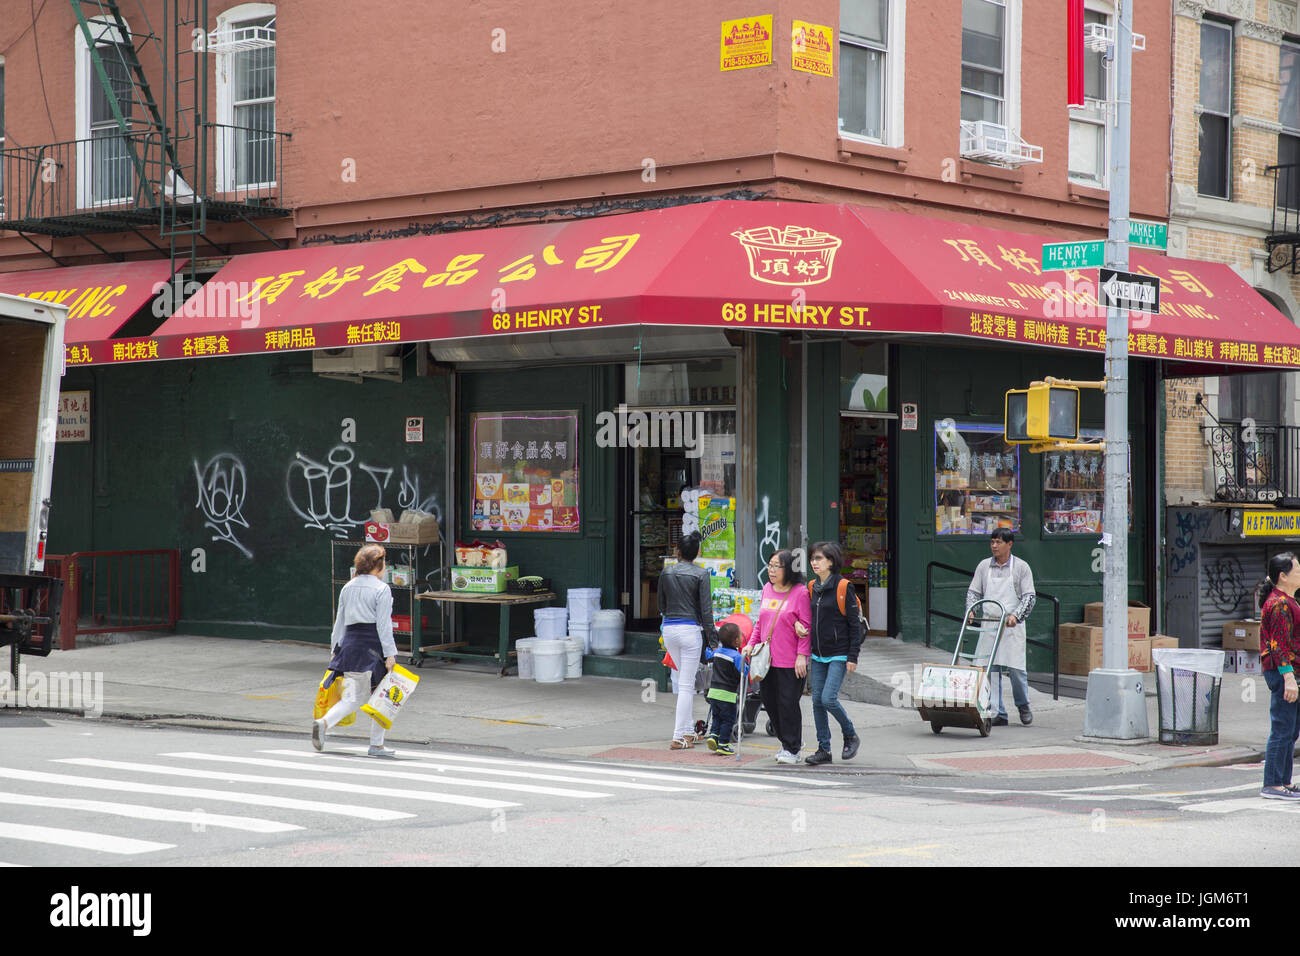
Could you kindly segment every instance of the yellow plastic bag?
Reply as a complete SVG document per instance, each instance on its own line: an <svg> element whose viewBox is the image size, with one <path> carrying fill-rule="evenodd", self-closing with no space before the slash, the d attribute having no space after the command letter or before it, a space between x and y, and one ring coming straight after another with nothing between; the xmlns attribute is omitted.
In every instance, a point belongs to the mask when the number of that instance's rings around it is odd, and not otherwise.
<svg viewBox="0 0 1300 956"><path fill-rule="evenodd" d="M339 675L327 689L325 685L332 672L327 670L318 687L314 707L314 719L320 719L336 704L341 700L345 677ZM354 711L340 720L338 726L347 726L353 724L357 718Z"/></svg>

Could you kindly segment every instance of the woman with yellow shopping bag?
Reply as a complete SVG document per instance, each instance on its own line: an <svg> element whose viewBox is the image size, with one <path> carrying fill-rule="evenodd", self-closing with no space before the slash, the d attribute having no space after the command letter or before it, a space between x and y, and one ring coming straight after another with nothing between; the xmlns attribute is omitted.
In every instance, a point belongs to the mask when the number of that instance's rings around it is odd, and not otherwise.
<svg viewBox="0 0 1300 956"><path fill-rule="evenodd" d="M354 559L355 576L341 590L331 641L333 654L329 666L335 677L344 681L342 697L323 717L313 722L312 743L317 752L323 750L326 731L363 706L384 677L396 664L396 645L393 637L391 588L383 581L385 566L385 551L381 545L366 545L359 550ZM378 757L394 757L395 751L384 746L385 727L373 720L368 755Z"/></svg>

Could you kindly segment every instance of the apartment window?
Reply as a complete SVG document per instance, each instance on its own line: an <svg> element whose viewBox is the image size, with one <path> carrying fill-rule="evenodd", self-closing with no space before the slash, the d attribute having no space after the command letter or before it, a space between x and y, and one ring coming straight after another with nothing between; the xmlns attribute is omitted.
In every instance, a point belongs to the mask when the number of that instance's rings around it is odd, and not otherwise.
<svg viewBox="0 0 1300 956"><path fill-rule="evenodd" d="M1086 107L1070 109L1069 175L1072 180L1106 189L1108 164L1107 109L1105 104L1109 97L1109 81L1103 52L1085 49L1085 98L1091 101ZM1086 10L1084 17L1085 29L1094 24L1107 25L1110 17L1097 10Z"/></svg>
<svg viewBox="0 0 1300 956"><path fill-rule="evenodd" d="M83 31L78 27L75 32L76 62L77 191L79 205L83 207L116 204L131 201L135 182L132 143L122 131L115 108L131 127L136 118L134 114L133 80L128 63L131 47L113 25L92 19L89 25L95 53L107 79L112 95L105 88Z"/></svg>
<svg viewBox="0 0 1300 956"><path fill-rule="evenodd" d="M1201 22L1201 45L1199 145L1200 155L1198 178L1198 192L1203 195L1227 199L1229 195L1231 160L1230 128L1231 124L1232 29L1229 24L1206 19Z"/></svg>
<svg viewBox="0 0 1300 956"><path fill-rule="evenodd" d="M1006 122L1006 6L998 0L962 0L962 45L961 116L962 121L984 121L1001 125Z"/></svg>
<svg viewBox="0 0 1300 956"><path fill-rule="evenodd" d="M1282 129L1279 134L1277 163L1285 168L1278 171L1278 193L1281 204L1290 209L1300 209L1300 46L1289 40L1281 45L1279 79L1280 83L1279 122Z"/></svg>
<svg viewBox="0 0 1300 956"><path fill-rule="evenodd" d="M218 29L209 48L216 54L218 113L225 128L218 140L218 189L224 191L271 187L276 182L277 140L275 134L276 70L275 49L275 9L269 4L246 4L227 11L218 18Z"/></svg>
<svg viewBox="0 0 1300 956"><path fill-rule="evenodd" d="M889 30L890 0L841 0L840 13L839 132L880 142L886 140Z"/></svg>

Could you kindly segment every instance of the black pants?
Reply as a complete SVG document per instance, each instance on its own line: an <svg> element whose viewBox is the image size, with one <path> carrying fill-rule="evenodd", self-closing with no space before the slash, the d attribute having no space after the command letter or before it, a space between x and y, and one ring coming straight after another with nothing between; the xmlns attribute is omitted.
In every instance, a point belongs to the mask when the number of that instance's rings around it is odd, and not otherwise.
<svg viewBox="0 0 1300 956"><path fill-rule="evenodd" d="M797 677L793 667L785 668L771 667L760 684L760 694L764 708L772 722L775 733L783 748L793 754L800 750L802 742L802 719L800 704L805 679Z"/></svg>

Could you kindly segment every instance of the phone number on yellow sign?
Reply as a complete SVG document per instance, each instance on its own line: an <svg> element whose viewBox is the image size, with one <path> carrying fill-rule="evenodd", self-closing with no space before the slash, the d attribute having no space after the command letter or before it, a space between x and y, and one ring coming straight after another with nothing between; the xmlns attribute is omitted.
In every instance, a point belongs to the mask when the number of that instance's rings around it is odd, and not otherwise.
<svg viewBox="0 0 1300 956"><path fill-rule="evenodd" d="M870 307L860 306L800 306L781 303L751 303L738 302L722 304L721 317L724 322L818 326L829 326L835 324L847 327L868 327L872 324L866 317Z"/></svg>
<svg viewBox="0 0 1300 956"><path fill-rule="evenodd" d="M577 324L599 324L603 322L601 314L602 305L592 305L577 307L559 307L543 309L512 311L497 313L492 316L492 327L494 331L502 332L527 329L562 328Z"/></svg>

